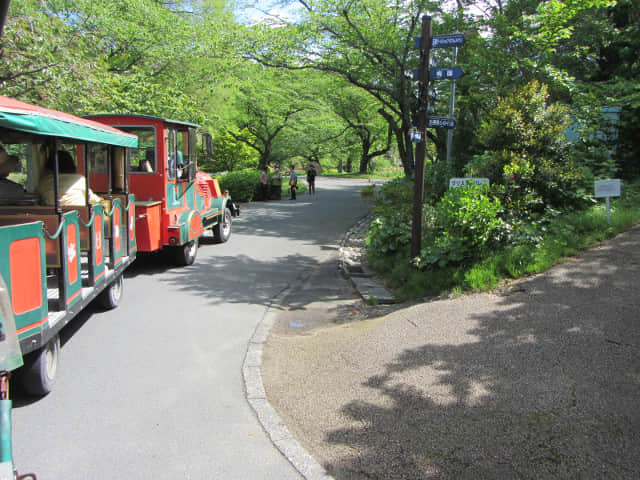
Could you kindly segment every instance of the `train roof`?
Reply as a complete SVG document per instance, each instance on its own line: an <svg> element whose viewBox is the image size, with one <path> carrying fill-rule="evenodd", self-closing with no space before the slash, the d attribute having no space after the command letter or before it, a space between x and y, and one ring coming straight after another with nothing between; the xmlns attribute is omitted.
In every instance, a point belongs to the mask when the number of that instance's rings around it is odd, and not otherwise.
<svg viewBox="0 0 640 480"><path fill-rule="evenodd" d="M94 118L114 117L123 118L144 118L148 119L161 121L167 123L175 124L189 127L198 128L201 126L194 123L176 120L157 116L146 115L142 114L97 114L93 115L88 115L84 117L89 119Z"/></svg>
<svg viewBox="0 0 640 480"><path fill-rule="evenodd" d="M84 142L100 143L125 147L138 147L138 137L99 122L58 111L45 108L23 102L4 96L0 96L0 128L4 128L37 135L55 137Z"/></svg>

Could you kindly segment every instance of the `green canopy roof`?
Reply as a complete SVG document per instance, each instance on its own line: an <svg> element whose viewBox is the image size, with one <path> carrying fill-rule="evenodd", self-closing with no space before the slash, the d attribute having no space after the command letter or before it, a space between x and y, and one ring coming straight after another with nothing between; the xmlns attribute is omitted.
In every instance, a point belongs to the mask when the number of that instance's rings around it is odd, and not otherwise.
<svg viewBox="0 0 640 480"><path fill-rule="evenodd" d="M0 127L38 135L57 137L76 141L98 143L134 148L138 146L138 137L101 123L57 111L35 106L6 97L0 96Z"/></svg>

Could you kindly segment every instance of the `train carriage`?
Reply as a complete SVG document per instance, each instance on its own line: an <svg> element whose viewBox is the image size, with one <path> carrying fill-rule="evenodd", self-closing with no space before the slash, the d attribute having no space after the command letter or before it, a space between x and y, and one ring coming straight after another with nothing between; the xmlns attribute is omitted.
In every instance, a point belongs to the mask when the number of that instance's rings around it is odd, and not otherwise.
<svg viewBox="0 0 640 480"><path fill-rule="evenodd" d="M132 150L128 173L128 180L131 192L136 195L136 237L138 252L154 252L171 248L179 265L190 265L195 261L199 241L209 229L218 243L225 242L230 238L232 217L240 215L240 210L227 193L221 191L217 180L197 169L197 124L146 115L122 114L116 115L103 114L86 117L136 135L139 140L138 148ZM94 169L90 177L92 186L99 188L105 181L105 175Z"/></svg>
<svg viewBox="0 0 640 480"><path fill-rule="evenodd" d="M0 274L8 294L0 297L2 308L12 311L24 365L19 376L27 391L34 394L47 394L52 388L55 380L60 348L59 331L95 299L106 308L116 308L123 291L123 272L135 259L137 248L135 237L135 203L127 182L129 150L138 146L138 137L97 122L0 96L0 141L8 156L19 157L18 166L14 175L22 191L8 193L0 187ZM102 185L93 193L86 187L91 165L99 165L107 172ZM73 188L84 185L83 195L71 201L64 201L63 183L73 178ZM61 173L63 157L72 160L74 168L83 173Z"/></svg>

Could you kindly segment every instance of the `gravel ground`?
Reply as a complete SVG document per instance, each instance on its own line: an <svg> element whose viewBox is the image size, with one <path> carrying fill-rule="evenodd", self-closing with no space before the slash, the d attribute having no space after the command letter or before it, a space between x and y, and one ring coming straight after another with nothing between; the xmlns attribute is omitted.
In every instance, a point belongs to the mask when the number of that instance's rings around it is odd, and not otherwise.
<svg viewBox="0 0 640 480"><path fill-rule="evenodd" d="M519 282L500 292L468 295L414 305L401 305L388 310L349 305L355 313L345 323L333 317L325 323L318 322L319 309L314 309L313 329L291 329L292 314L304 322L305 308L283 312L264 346L261 373L267 398L294 436L335 479L601 479L640 479L640 326L637 319L640 305L640 228L636 228L545 273Z"/></svg>

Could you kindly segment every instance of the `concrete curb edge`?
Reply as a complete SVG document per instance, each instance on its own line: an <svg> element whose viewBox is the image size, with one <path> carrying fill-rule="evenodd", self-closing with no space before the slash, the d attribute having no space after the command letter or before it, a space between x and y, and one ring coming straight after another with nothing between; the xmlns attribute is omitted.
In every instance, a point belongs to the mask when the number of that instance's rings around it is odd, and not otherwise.
<svg viewBox="0 0 640 480"><path fill-rule="evenodd" d="M278 309L289 292L290 286L288 285L268 304L262 319L257 326L248 345L242 368L246 399L255 413L263 428L273 443L298 472L307 480L334 480L319 463L297 442L266 397L261 373L263 346L275 321Z"/></svg>

